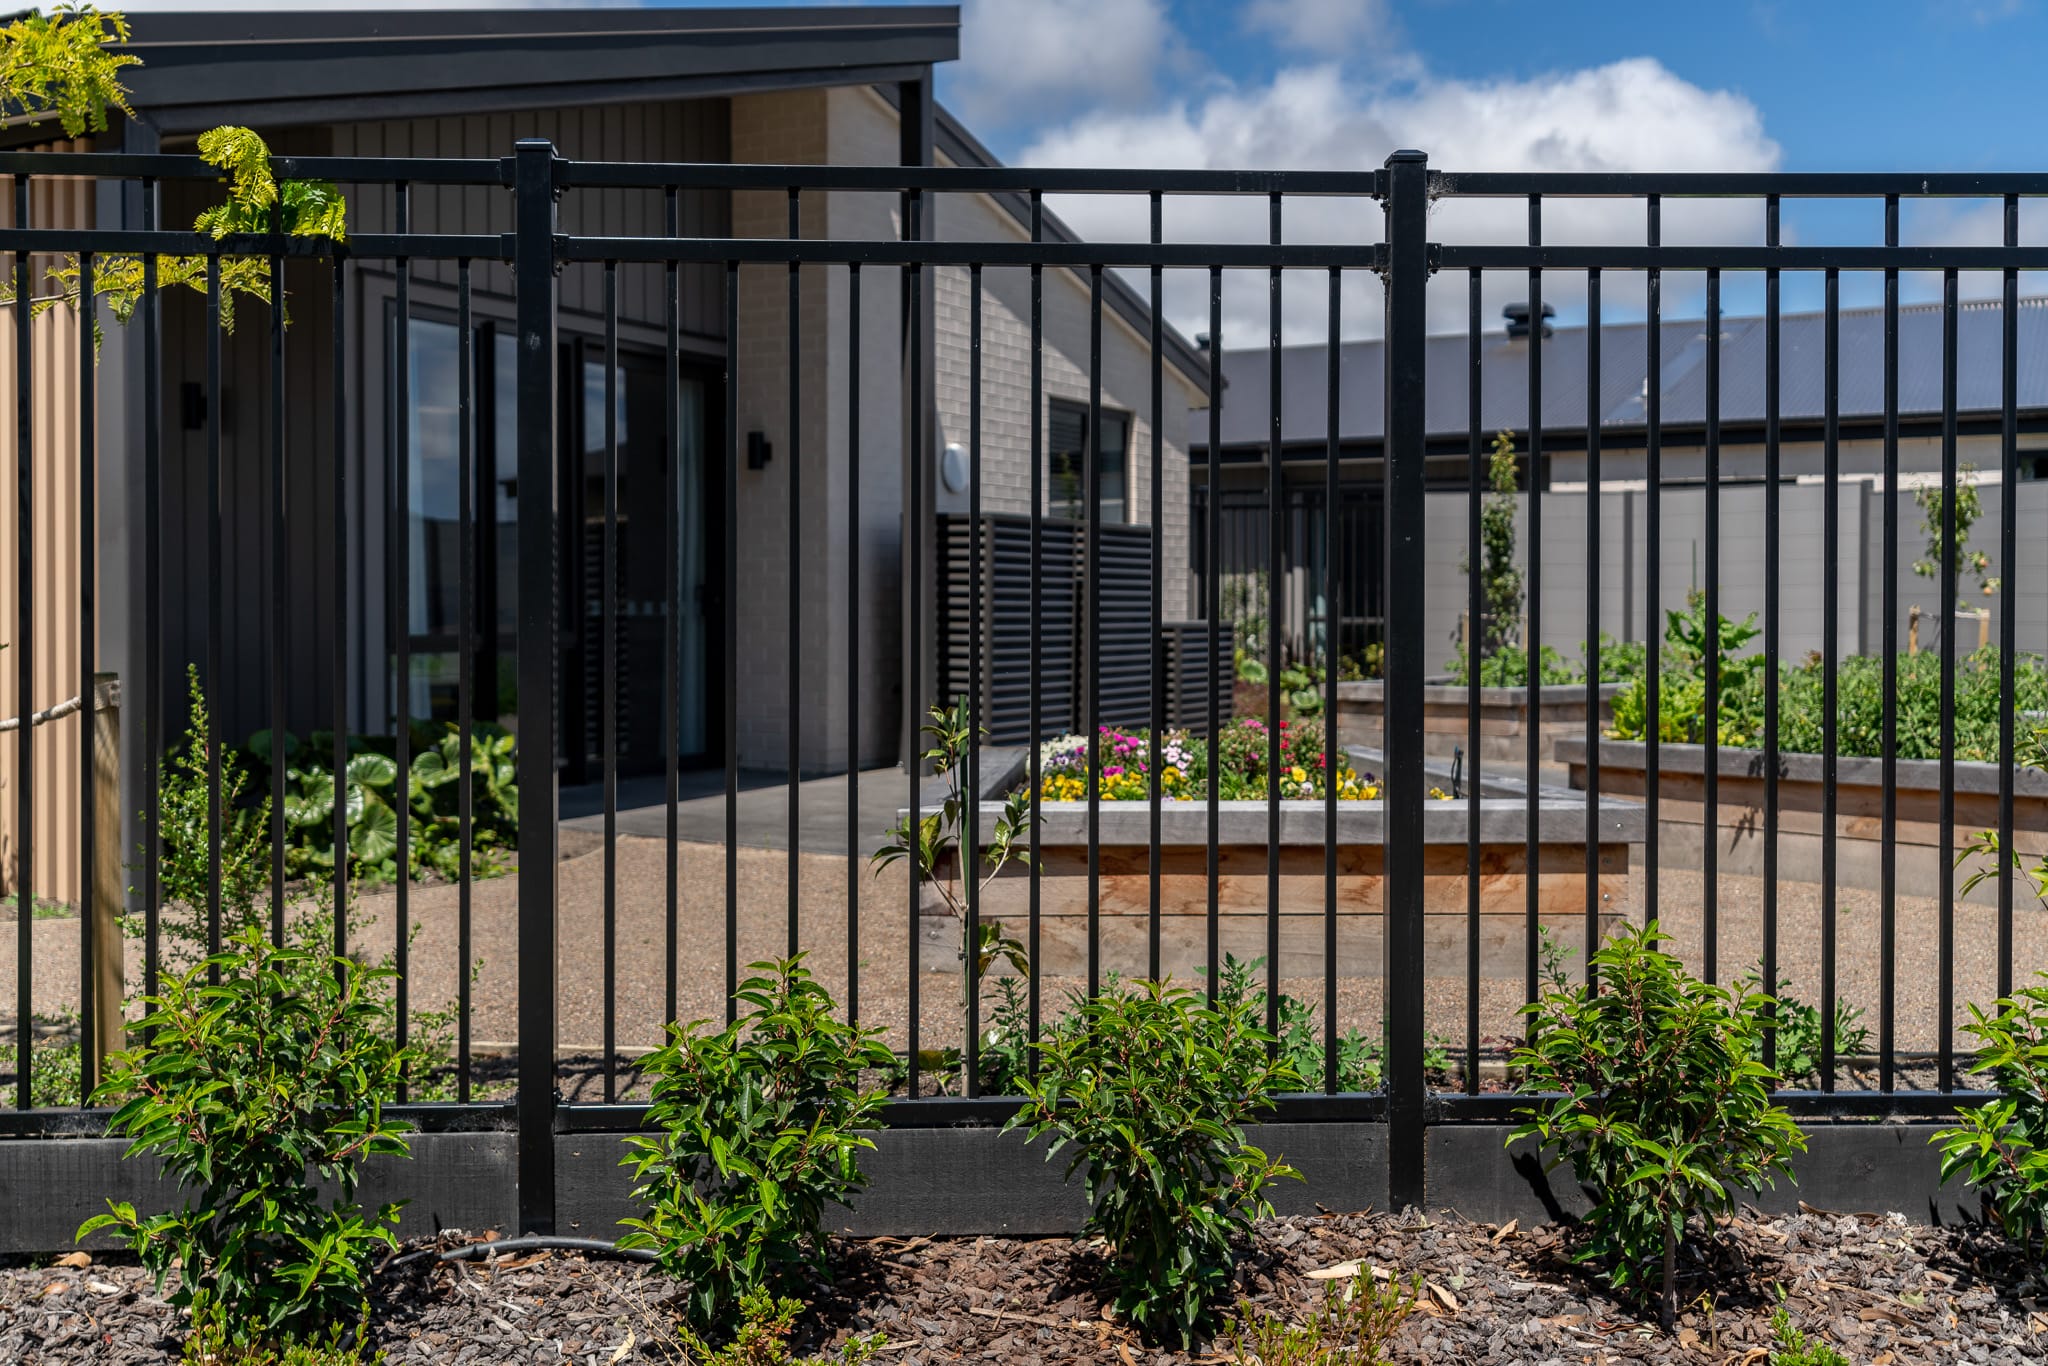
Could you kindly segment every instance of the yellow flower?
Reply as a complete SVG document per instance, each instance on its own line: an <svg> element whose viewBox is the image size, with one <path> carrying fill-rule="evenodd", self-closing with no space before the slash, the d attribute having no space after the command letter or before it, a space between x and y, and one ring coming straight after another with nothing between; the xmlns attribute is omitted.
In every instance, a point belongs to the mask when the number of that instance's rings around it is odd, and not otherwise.
<svg viewBox="0 0 2048 1366"><path fill-rule="evenodd" d="M1294 782L1298 784L1307 782L1308 778L1307 772L1302 768L1298 766L1291 769L1291 776Z"/></svg>

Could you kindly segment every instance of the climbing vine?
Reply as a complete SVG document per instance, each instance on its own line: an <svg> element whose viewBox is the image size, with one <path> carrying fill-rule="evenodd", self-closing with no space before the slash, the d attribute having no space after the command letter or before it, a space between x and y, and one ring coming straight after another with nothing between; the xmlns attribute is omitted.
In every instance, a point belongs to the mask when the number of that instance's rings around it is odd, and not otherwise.
<svg viewBox="0 0 2048 1366"><path fill-rule="evenodd" d="M108 50L128 40L131 28L124 16L83 4L21 17L0 28L0 116L35 123L54 116L72 138L107 130L109 110L135 115L119 73L141 62L135 55ZM197 154L225 173L227 200L198 214L193 230L220 241L233 235L270 232L342 240L346 234L346 201L331 181L275 179L266 142L252 129L223 125L199 136ZM156 286L207 291L209 267L217 260L223 329L232 330L237 295L273 303L268 262L250 256L160 255L155 260ZM143 295L147 275L143 258L116 254L94 260L91 292L119 323L130 320ZM31 311L38 315L60 305L79 310L83 276L75 254L45 272L55 292L30 298ZM0 305L16 302L12 278L0 282Z"/></svg>

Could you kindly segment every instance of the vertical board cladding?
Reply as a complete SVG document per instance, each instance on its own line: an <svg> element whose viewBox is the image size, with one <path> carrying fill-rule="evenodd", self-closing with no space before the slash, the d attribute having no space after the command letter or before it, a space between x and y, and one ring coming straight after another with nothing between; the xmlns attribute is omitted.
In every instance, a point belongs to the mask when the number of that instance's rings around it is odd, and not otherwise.
<svg viewBox="0 0 2048 1366"><path fill-rule="evenodd" d="M730 105L722 98L339 124L329 131L335 155L501 158L523 138L546 137L566 159L689 162L724 162L729 156ZM365 728L389 728L390 686L381 666L389 627L385 621L389 427L385 390L388 350L383 338L394 280L390 262L366 262L354 268L351 371L351 517L355 579L351 582L352 710ZM570 190L558 206L561 232L590 235L662 236L668 231L665 194L650 190ZM419 232L503 234L512 231L514 205L509 189L423 186L410 188L410 229ZM724 344L723 271L717 265L689 265L680 269L680 326L684 351L714 355ZM665 322L665 273L656 264L621 264L618 299L621 343L659 349ZM603 328L603 269L595 263L565 267L558 287L564 341L597 340ZM410 267L415 317L453 318L459 267L453 261L418 261ZM472 266L473 307L480 323L504 325L513 313L510 265L479 261ZM730 196L712 190L678 194L678 231L685 236L722 236L730 230ZM391 231L397 222L394 186L346 185L356 231Z"/></svg>
<svg viewBox="0 0 2048 1366"><path fill-rule="evenodd" d="M34 673L30 708L42 711L81 694L78 660L81 544L78 538L81 460L98 454L79 450L79 319L66 307L51 308L32 322L30 393L17 390L17 354L13 308L0 309L0 413L4 413L4 478L0 478L0 643L0 718L20 715L18 609L23 588L19 573L18 443L15 417L25 400L32 419L34 558L29 592L32 605ZM89 718L78 713L35 728L33 746L33 882L36 901L76 904L82 884L78 818L80 788L78 730ZM94 227L94 185L88 180L53 176L34 179L30 192L30 225L36 229ZM12 897L19 886L21 841L16 821L21 774L19 732L0 733L0 891ZM57 291L46 272L62 263L55 257L34 256L30 262L32 291L39 298ZM12 178L0 178L0 223L14 224L17 192ZM37 150L91 151L91 139L57 141ZM12 285L16 259L7 254L0 263ZM76 991L76 982L64 982L57 991Z"/></svg>

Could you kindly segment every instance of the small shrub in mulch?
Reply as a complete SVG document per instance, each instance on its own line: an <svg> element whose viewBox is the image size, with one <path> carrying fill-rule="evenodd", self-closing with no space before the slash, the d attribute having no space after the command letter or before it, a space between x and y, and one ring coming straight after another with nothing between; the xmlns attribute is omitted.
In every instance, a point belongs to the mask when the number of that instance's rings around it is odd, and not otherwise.
<svg viewBox="0 0 2048 1366"><path fill-rule="evenodd" d="M1622 926L1590 960L1587 983L1554 985L1529 1007L1529 1040L1513 1056L1533 1097L1511 1139L1534 1139L1559 1162L1567 1160L1592 1200L1578 1257L1598 1266L1616 1289L1635 1294L1661 1284L1661 1315L1668 1325L1677 1315L1677 1252L1693 1226L1712 1236L1711 1216L1732 1212L1738 1191L1764 1188L1789 1172L1789 1159L1807 1144L1788 1113L1770 1100L1776 1073L1756 1059L1775 1003L1741 982L1732 990L1701 981L1658 947L1659 926L1643 926Z"/></svg>
<svg viewBox="0 0 2048 1366"><path fill-rule="evenodd" d="M1852 1215L1808 1209L1770 1218L1745 1209L1717 1221L1717 1238L1686 1248L1679 1260L1679 1314L1668 1333L1572 1259L1582 1234L1565 1227L1492 1226L1444 1215L1349 1214L1263 1220L1252 1230L1228 1289L1228 1302L1297 1325L1319 1312L1331 1283L1351 1284L1362 1271L1380 1285L1421 1283L1414 1309L1387 1345L1388 1360L1401 1363L1764 1363L1780 1345L1771 1320L1782 1308L1792 1329L1862 1365L1924 1366L2038 1360L2048 1353L2048 1291L1995 1229L1916 1226L1899 1215ZM888 1340L876 1363L934 1366L965 1361L1044 1366L1220 1366L1232 1359L1225 1327L1187 1350L1149 1345L1116 1310L1099 1240L966 1238L833 1240L834 1284L806 1287L810 1308L793 1322L787 1342L792 1360L832 1359L853 1336L880 1332ZM372 1277L369 1351L385 1350L389 1366L456 1366L537 1361L677 1364L675 1284L652 1266L542 1252L477 1263L389 1262ZM177 1361L182 1316L152 1292L146 1272L129 1262L0 1269L0 1360L38 1366L163 1366Z"/></svg>

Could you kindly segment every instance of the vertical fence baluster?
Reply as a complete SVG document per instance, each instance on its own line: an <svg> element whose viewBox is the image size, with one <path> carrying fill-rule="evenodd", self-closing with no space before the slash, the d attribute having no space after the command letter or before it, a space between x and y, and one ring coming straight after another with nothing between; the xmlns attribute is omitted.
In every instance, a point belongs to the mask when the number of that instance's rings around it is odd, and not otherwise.
<svg viewBox="0 0 2048 1366"><path fill-rule="evenodd" d="M1880 923L1881 955L1879 1029L1880 1091L1890 1093L1894 1088L1896 1001L1897 664L1899 599L1898 571L1899 309L1899 276L1896 267L1884 271L1883 415L1882 600L1880 842ZM1885 246L1899 245L1899 196L1886 195L1884 213Z"/></svg>
<svg viewBox="0 0 2048 1366"><path fill-rule="evenodd" d="M348 759L348 583L351 567L348 507L347 404L342 398L348 391L349 375L346 319L348 300L346 257L337 254L332 263L332 422L333 500L332 504L334 625L331 643L332 771L337 777L332 816L333 883L333 954L345 957L348 945L348 881L350 853L347 805L344 786ZM152 725L161 714L160 702L153 704ZM157 406L152 402L149 416L154 417Z"/></svg>
<svg viewBox="0 0 2048 1366"><path fill-rule="evenodd" d="M95 753L99 706L95 679L96 583L95 425L96 305L93 253L81 252L78 258L78 447L78 675L81 703L78 755L79 828L78 907L80 930L80 1106L87 1106L100 1070L96 979L98 947L95 899L97 791Z"/></svg>
<svg viewBox="0 0 2048 1366"><path fill-rule="evenodd" d="M1225 642L1234 647L1234 629L1221 620L1220 592L1221 570L1221 411L1224 393L1222 369L1222 272L1218 266L1209 270L1208 433L1205 512L1205 618L1208 628L1208 653L1203 666L1207 680L1206 907L1206 996L1212 1006L1217 998L1220 964L1220 749L1222 680L1217 667L1217 655L1235 653Z"/></svg>
<svg viewBox="0 0 2048 1366"><path fill-rule="evenodd" d="M1780 580L1781 574L1780 525L1781 273L1774 267L1765 272L1765 346L1764 379L1765 424L1763 533L1765 566L1764 648L1763 779L1763 824L1761 908L1762 989L1775 997L1779 989L1777 958L1778 924L1779 722ZM1781 212L1779 196L1771 195L1765 200L1766 245L1780 246ZM1763 1063L1776 1068L1777 1032L1775 1014L1764 1030Z"/></svg>
<svg viewBox="0 0 2048 1366"><path fill-rule="evenodd" d="M1385 608L1385 862L1384 931L1385 1035L1389 1209L1424 1205L1427 1087L1424 1066L1423 927L1425 774L1422 709L1425 585L1423 553L1425 505L1428 173L1422 152L1398 151L1387 162L1386 399Z"/></svg>
<svg viewBox="0 0 2048 1366"><path fill-rule="evenodd" d="M600 601L601 634L600 687L604 842L602 904L602 1011L603 1093L607 1104L616 1101L617 886L618 612L618 382L620 363L618 348L618 262L608 259L603 265L603 297L604 399L602 488L603 510Z"/></svg>
<svg viewBox="0 0 2048 1366"><path fill-rule="evenodd" d="M979 1048L980 1024L980 874L982 863L980 768L979 755L982 743L984 672L983 600L984 542L981 517L983 268L979 263L970 265L969 358L969 580L968 721L958 858L965 901L963 973L966 1005L965 1090L970 1099L980 1095Z"/></svg>
<svg viewBox="0 0 2048 1366"><path fill-rule="evenodd" d="M1701 886L1703 976L1710 983L1718 981L1718 801L1720 674L1721 661L1719 640L1720 596L1719 588L1721 292L1720 270L1711 267L1706 272L1704 563L1704 629L1703 778L1704 796Z"/></svg>
<svg viewBox="0 0 2048 1366"><path fill-rule="evenodd" d="M905 537L909 547L906 586L907 624L904 663L906 721L904 736L910 834L915 841L923 820L921 741L920 727L923 723L923 538L924 423L927 417L924 401L923 265L917 262L905 267L907 380L905 401L908 411L904 457L909 509ZM906 1095L914 1100L920 1092L920 896L918 858L906 858L908 919ZM906 239L919 244L924 238L922 193L914 190L909 194L904 222Z"/></svg>
<svg viewBox="0 0 2048 1366"><path fill-rule="evenodd" d="M1087 879L1088 994L1092 998L1099 992L1101 972L1100 912L1100 813L1102 774L1100 691L1101 665L1101 556L1100 461L1102 324L1102 266L1089 266L1089 379L1087 427L1083 442L1083 504L1085 600L1084 657L1086 661L1084 734L1088 745Z"/></svg>
<svg viewBox="0 0 2048 1366"><path fill-rule="evenodd" d="M2018 274L2013 268L2002 271L2001 348L2001 450L1999 586L2000 619L1999 628L1999 749L1996 994L2000 999L2011 995L2013 970L2013 897L2016 674L2018 644L2017 509L2019 482L2017 439ZM2018 247L2019 203L2017 195L2006 195L2003 204L2003 246Z"/></svg>
<svg viewBox="0 0 2048 1366"><path fill-rule="evenodd" d="M738 571L740 442L737 399L740 273L737 261L726 262L726 359L724 379L726 455L723 540L724 566L721 594L724 610L723 682L725 923L724 929L726 1021L736 1020L739 979L738 928Z"/></svg>
<svg viewBox="0 0 2048 1366"><path fill-rule="evenodd" d="M224 496L222 434L223 382L222 347L222 261L217 251L206 259L206 337L207 555L208 563L206 667L204 681L206 725L205 731L208 819L207 943L209 956L220 953L222 947L223 881L223 826L221 710L227 696L223 675L223 550ZM219 967L209 966L209 984L219 985Z"/></svg>
<svg viewBox="0 0 2048 1366"><path fill-rule="evenodd" d="M680 359L680 266L675 260L664 265L664 448L665 454L662 726L665 832L664 861L664 1029L677 1020L680 886L680 770L681 618L684 606L681 590L681 532L685 492ZM664 228L670 238L681 235L678 187L664 186Z"/></svg>
<svg viewBox="0 0 2048 1366"><path fill-rule="evenodd" d="M848 454L846 538L847 550L847 681L846 685L847 767L847 970L846 1011L849 1022L859 1021L859 978L861 826L859 813L860 729L860 636L864 625L859 568L864 543L861 531L861 358L862 353L860 263L848 263Z"/></svg>
<svg viewBox="0 0 2048 1366"><path fill-rule="evenodd" d="M473 774L474 656L477 623L474 564L476 491L473 446L474 402L474 334L471 261L465 257L458 260L457 337L457 436L458 600L456 617L458 762L458 795L457 1100L465 1105L470 1101L472 1025Z"/></svg>
<svg viewBox="0 0 2048 1366"><path fill-rule="evenodd" d="M1585 815L1584 961L1588 984L1596 983L1597 975L1592 960L1599 946L1601 841L1599 815L1600 773L1600 699L1601 487L1601 271L1597 267L1587 272L1586 368L1587 511L1585 704L1587 717ZM1531 711L1532 729L1539 724Z"/></svg>
<svg viewBox="0 0 2048 1366"><path fill-rule="evenodd" d="M1939 915L1938 1089L1945 1094L1954 1090L1954 890L1955 776L1955 609L1957 594L1956 542L1958 331L1958 271L1953 266L1943 272L1941 439L1942 504L1940 522L1940 727L1939 827L1937 853Z"/></svg>
<svg viewBox="0 0 2048 1366"><path fill-rule="evenodd" d="M161 345L157 254L142 253L142 288L139 310L142 330L143 474L143 652L142 671L144 795L143 832L144 996L157 995L160 969L161 831L161 766L166 747L163 741L165 711L162 680L161 449ZM160 199L155 179L142 182L140 222L145 233L156 231Z"/></svg>
<svg viewBox="0 0 2048 1366"><path fill-rule="evenodd" d="M1337 691L1341 622L1339 559L1340 508L1339 479L1340 359L1342 270L1333 266L1328 273L1328 307L1326 355L1326 423L1323 540L1323 775L1324 783L1323 1086L1327 1095L1338 1091L1338 799L1343 753L1338 736Z"/></svg>
<svg viewBox="0 0 2048 1366"><path fill-rule="evenodd" d="M557 354L554 148L542 139L520 141L515 154L516 226L518 503L517 682L521 716L518 770L521 798L518 877L518 1204L520 1228L528 1233L553 1233L555 1223L554 1117L556 1102L558 899L557 661L558 557L556 442Z"/></svg>
<svg viewBox="0 0 2048 1366"><path fill-rule="evenodd" d="M1527 478L1525 570L1527 631L1522 642L1525 656L1528 716L1541 716L1542 564L1542 362L1543 326L1541 270L1532 267L1528 273L1527 417L1529 433ZM1525 1001L1534 1002L1539 991L1541 726L1531 723L1527 728L1525 748ZM1527 204L1529 246L1540 246L1542 239L1542 196L1530 195Z"/></svg>
<svg viewBox="0 0 2048 1366"><path fill-rule="evenodd" d="M1148 976L1155 981L1161 977L1162 893L1162 797L1161 778L1165 724L1166 661L1162 621L1164 564L1163 497L1164 484L1163 395L1163 270L1156 263L1150 270L1151 465L1148 492L1151 566L1149 644L1151 694L1148 767L1149 825L1148 894ZM1155 245L1163 242L1163 196L1156 190L1150 196L1151 240Z"/></svg>
<svg viewBox="0 0 2048 1366"><path fill-rule="evenodd" d="M1645 833L1643 893L1645 926L1658 924L1660 805L1660 643L1664 634L1661 561L1662 511L1661 416L1662 366L1661 269L1652 266L1646 277L1646 365L1645 388L1646 425L1645 604L1645 774L1644 785ZM1661 199L1653 193L1646 198L1646 244L1653 249L1661 245Z"/></svg>
<svg viewBox="0 0 2048 1366"><path fill-rule="evenodd" d="M15 322L17 434L17 550L15 663L17 667L16 796L17 1045L17 1108L32 1109L33 1030L34 820L34 663L35 507L33 395L34 391L32 309L25 303L33 297L32 260L27 249L15 252ZM30 227L30 177L22 173L14 179L15 227L24 231Z"/></svg>
<svg viewBox="0 0 2048 1366"><path fill-rule="evenodd" d="M1824 275L1823 591L1821 885L1821 925L1820 1087L1829 1093L1835 1089L1835 1029L1837 909L1837 761L1838 739L1837 669L1839 646L1839 389L1839 272L1831 268ZM1767 694L1777 693L1775 673L1767 681ZM1765 988L1775 993L1774 979Z"/></svg>
<svg viewBox="0 0 2048 1366"><path fill-rule="evenodd" d="M387 593L387 626L393 654L393 734L396 772L394 916L394 1001L397 1043L404 1049L409 1039L410 868L411 812L408 797L411 760L411 482L410 259L402 256L395 260L395 327L390 508L386 545L392 578ZM396 185L396 232L410 232L410 188L403 180ZM397 1094L402 1104L409 1096L409 1073L401 1073Z"/></svg>
<svg viewBox="0 0 2048 1366"><path fill-rule="evenodd" d="M285 356L285 285L283 256L272 254L269 264L271 299L271 462L270 591L272 604L269 671L271 896L270 930L273 942L282 947L285 928L286 824L286 670L288 658L290 584L288 538L287 430ZM282 232L280 209L272 208L271 233Z"/></svg>
<svg viewBox="0 0 2048 1366"><path fill-rule="evenodd" d="M1464 633L1467 671L1467 715L1465 792L1467 800L1466 1029L1465 1092L1479 1094L1480 988L1482 761L1482 670L1485 636L1485 604L1481 586L1484 555L1481 488L1488 464L1481 453L1483 376L1481 327L1483 272L1475 268L1468 273L1468 299L1466 376L1468 443L1467 536L1467 627Z"/></svg>
<svg viewBox="0 0 2048 1366"><path fill-rule="evenodd" d="M787 399L788 419L787 510L788 560L785 570L787 581L786 783L787 821L787 956L794 958L800 949L800 895L801 849L800 825L802 632L802 514L801 315L801 265L793 248L787 267ZM794 185L787 191L787 233L792 243L801 238L801 192Z"/></svg>
<svg viewBox="0 0 2048 1366"><path fill-rule="evenodd" d="M1277 1036L1279 1025L1280 972L1281 802L1281 610L1286 538L1282 395L1283 282L1281 268L1273 265L1268 272L1269 329L1268 333L1269 417L1267 476L1268 539L1268 574L1266 587L1267 683L1267 818L1266 1031ZM1282 242L1282 195L1269 196L1269 242L1277 248Z"/></svg>
<svg viewBox="0 0 2048 1366"><path fill-rule="evenodd" d="M1043 266L1035 261L1030 268L1030 522L1029 615L1030 651L1027 753L1031 831L1035 842L1040 828L1042 801L1041 733L1043 634L1043 531L1046 514L1044 479L1043 300ZM1041 1024L1041 860L1034 856L1028 860L1027 949L1029 966L1027 1035L1032 1045L1038 1043ZM1029 199L1031 241L1040 242L1043 229L1042 193L1034 188ZM1027 1075L1036 1079L1039 1053L1034 1046L1027 1054Z"/></svg>

